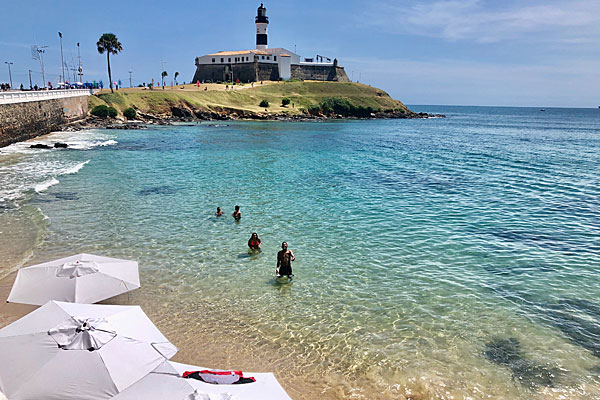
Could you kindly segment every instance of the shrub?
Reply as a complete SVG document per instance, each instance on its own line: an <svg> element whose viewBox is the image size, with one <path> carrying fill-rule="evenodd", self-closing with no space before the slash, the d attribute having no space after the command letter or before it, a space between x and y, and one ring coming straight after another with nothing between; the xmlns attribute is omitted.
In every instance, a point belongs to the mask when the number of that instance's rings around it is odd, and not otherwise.
<svg viewBox="0 0 600 400"><path fill-rule="evenodd" d="M91 112L92 115L102 118L106 118L109 114L108 107L105 105L98 105L93 108Z"/></svg>
<svg viewBox="0 0 600 400"><path fill-rule="evenodd" d="M326 98L317 105L308 107L308 112L314 115L321 113L327 115L335 114L347 117L351 117L368 118L375 110L369 106L354 106L348 99L342 98Z"/></svg>
<svg viewBox="0 0 600 400"><path fill-rule="evenodd" d="M269 102L265 99L264 99L260 102L259 106L265 108L269 107Z"/></svg>
<svg viewBox="0 0 600 400"><path fill-rule="evenodd" d="M282 98L282 101L281 102L283 107L285 107L291 103L291 100L290 99L286 97L287 98Z"/></svg>
<svg viewBox="0 0 600 400"><path fill-rule="evenodd" d="M135 119L136 117L136 112L134 108L130 107L123 111L123 115L129 120Z"/></svg>
<svg viewBox="0 0 600 400"><path fill-rule="evenodd" d="M307 109L308 113L315 115L319 114L321 110L320 106L318 105L311 106L313 105L307 107L309 108Z"/></svg>
<svg viewBox="0 0 600 400"><path fill-rule="evenodd" d="M108 116L112 118L113 118L117 117L118 113L118 111L113 107L108 107L107 112L108 110Z"/></svg>

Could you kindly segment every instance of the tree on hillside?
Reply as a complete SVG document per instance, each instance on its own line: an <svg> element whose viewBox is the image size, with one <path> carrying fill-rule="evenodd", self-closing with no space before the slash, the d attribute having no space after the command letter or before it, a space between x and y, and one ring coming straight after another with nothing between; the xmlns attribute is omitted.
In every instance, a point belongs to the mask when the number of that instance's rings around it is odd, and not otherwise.
<svg viewBox="0 0 600 400"><path fill-rule="evenodd" d="M177 77L179 76L179 72L175 72L174 76L175 84L176 86L177 84Z"/></svg>
<svg viewBox="0 0 600 400"><path fill-rule="evenodd" d="M109 81L111 92L113 92L113 83L111 74L110 59L110 54L117 54L123 50L122 45L118 40L118 38L112 33L104 33L99 39L97 43L97 49L100 55L106 53L107 57L107 61Z"/></svg>
<svg viewBox="0 0 600 400"><path fill-rule="evenodd" d="M164 91L164 78L169 74L165 71L164 70L161 74L162 82L162 86Z"/></svg>

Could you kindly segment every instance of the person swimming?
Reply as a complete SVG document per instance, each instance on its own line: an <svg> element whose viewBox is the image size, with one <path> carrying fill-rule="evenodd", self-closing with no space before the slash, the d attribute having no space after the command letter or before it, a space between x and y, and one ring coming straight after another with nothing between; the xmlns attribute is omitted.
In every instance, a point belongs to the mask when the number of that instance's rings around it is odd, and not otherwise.
<svg viewBox="0 0 600 400"><path fill-rule="evenodd" d="M237 220L240 220L241 218L240 206L236 205L233 213L232 214L233 218Z"/></svg>
<svg viewBox="0 0 600 400"><path fill-rule="evenodd" d="M291 280L293 276L292 271L291 262L295 260L295 256L291 250L288 250L288 246L287 242L282 242L282 250L277 253L277 259L276 276L278 277L287 276Z"/></svg>
<svg viewBox="0 0 600 400"><path fill-rule="evenodd" d="M220 209L222 208L218 207L217 208L215 215L218 217L223 215L225 213Z"/></svg>
<svg viewBox="0 0 600 400"><path fill-rule="evenodd" d="M260 250L261 246L261 240L258 236L257 233L252 233L252 234L249 240L248 241L248 247L252 250Z"/></svg>

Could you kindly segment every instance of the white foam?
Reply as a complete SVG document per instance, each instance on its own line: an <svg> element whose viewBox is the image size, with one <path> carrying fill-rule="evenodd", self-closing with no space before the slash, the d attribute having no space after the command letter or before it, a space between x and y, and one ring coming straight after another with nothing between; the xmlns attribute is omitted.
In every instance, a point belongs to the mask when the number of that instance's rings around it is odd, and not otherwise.
<svg viewBox="0 0 600 400"><path fill-rule="evenodd" d="M53 151L54 144L58 142L66 143L70 149L83 150L87 150L96 147L100 147L114 145L118 143L114 138L114 134L110 134L94 130L84 130L86 131L68 132L56 132L48 135L23 142L18 142L2 148L0 154L33 154ZM33 144L41 144L48 145L51 149L33 149L29 147Z"/></svg>
<svg viewBox="0 0 600 400"><path fill-rule="evenodd" d="M70 148L80 150L86 150L91 149L95 147L102 147L107 146L114 145L118 143L116 140L110 139L105 141L99 140L101 141L85 141L83 140L70 142L69 145Z"/></svg>
<svg viewBox="0 0 600 400"><path fill-rule="evenodd" d="M59 183L58 179L54 177L51 178L43 182L36 185L35 184L35 188L34 188L37 193L40 193L47 190L50 187Z"/></svg>
<svg viewBox="0 0 600 400"><path fill-rule="evenodd" d="M61 175L74 174L78 172L80 170L87 164L91 161L89 160L87 160L87 161L79 163L71 167L66 168L65 170L61 172Z"/></svg>
<svg viewBox="0 0 600 400"><path fill-rule="evenodd" d="M42 215L42 219L45 221L49 221L51 219L46 215L45 215L41 209L42 208L37 207L36 208L41 215Z"/></svg>

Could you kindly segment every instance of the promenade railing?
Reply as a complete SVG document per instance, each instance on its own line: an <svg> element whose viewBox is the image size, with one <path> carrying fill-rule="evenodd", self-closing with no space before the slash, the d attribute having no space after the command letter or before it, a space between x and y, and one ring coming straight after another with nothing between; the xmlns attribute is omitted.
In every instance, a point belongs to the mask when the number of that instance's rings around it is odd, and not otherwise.
<svg viewBox="0 0 600 400"><path fill-rule="evenodd" d="M91 89L66 89L64 90L52 90L30 91L20 91L0 92L0 104L11 104L15 103L37 101L75 97L92 95L93 93Z"/></svg>

